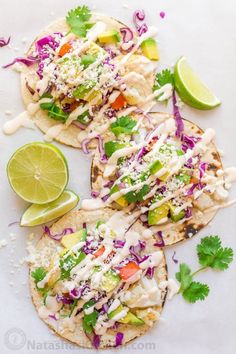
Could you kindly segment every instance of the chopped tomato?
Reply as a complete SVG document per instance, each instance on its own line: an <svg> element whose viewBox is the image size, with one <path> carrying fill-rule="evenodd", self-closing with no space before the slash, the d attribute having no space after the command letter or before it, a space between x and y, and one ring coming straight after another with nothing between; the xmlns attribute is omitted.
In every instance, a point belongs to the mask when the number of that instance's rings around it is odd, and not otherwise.
<svg viewBox="0 0 236 354"><path fill-rule="evenodd" d="M96 259L97 258L101 256L104 252L105 251L105 247L103 246L97 250L93 255Z"/></svg>
<svg viewBox="0 0 236 354"><path fill-rule="evenodd" d="M127 103L123 95L121 93L116 99L111 105L111 106L114 110L118 110L122 108L126 107Z"/></svg>
<svg viewBox="0 0 236 354"><path fill-rule="evenodd" d="M111 260L116 253L117 252L111 251L107 258L106 259L105 261L104 259L104 263L109 264Z"/></svg>
<svg viewBox="0 0 236 354"><path fill-rule="evenodd" d="M191 184L195 184L200 182L199 181L196 177L192 176L190 182Z"/></svg>
<svg viewBox="0 0 236 354"><path fill-rule="evenodd" d="M120 274L119 272L120 277L124 280L126 280L133 276L140 268L139 267L136 263L132 262L130 262L122 268L120 270Z"/></svg>
<svg viewBox="0 0 236 354"><path fill-rule="evenodd" d="M69 43L65 43L64 46L63 44L59 51L59 56L62 57L66 54L70 52L72 48L72 47Z"/></svg>

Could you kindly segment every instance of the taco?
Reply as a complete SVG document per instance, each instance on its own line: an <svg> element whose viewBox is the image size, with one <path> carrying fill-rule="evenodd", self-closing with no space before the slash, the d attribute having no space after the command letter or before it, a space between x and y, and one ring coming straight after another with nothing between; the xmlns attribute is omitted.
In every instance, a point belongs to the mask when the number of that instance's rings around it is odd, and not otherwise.
<svg viewBox="0 0 236 354"><path fill-rule="evenodd" d="M28 51L26 60L21 62L25 63L21 76L21 88L23 100L27 110L35 123L45 134L45 140L50 141L54 139L64 144L83 149L86 153L88 147L96 147L99 139L105 135L110 125L111 121L119 112L131 107L136 108L145 103L145 99L151 95L155 77L156 62L158 61L156 42L149 38L157 33L153 30L144 34L140 37L124 24L107 16L93 13L86 7L79 7L69 12L66 19L58 20L41 32ZM82 22L82 29L73 27L79 18Z"/></svg>
<svg viewBox="0 0 236 354"><path fill-rule="evenodd" d="M152 233L146 230L137 219L137 213L126 214L122 211L115 211L110 209L95 211L73 211L54 224L42 237L31 255L30 278L30 286L33 302L40 317L55 333L68 340L81 346L89 348L93 346L103 348L124 344L139 336L149 330L158 319L166 298L168 287L171 293L179 291L174 284L167 280L167 268L163 251L156 245L157 241Z"/></svg>
<svg viewBox="0 0 236 354"><path fill-rule="evenodd" d="M105 151L109 161L105 164L101 162L97 153L93 160L91 179L93 200L84 201L84 206L93 209L107 206L111 206L117 209L139 209L141 213L141 220L145 226L158 233L164 245L170 245L193 236L211 221L216 213L216 205L223 203L228 196L228 192L225 188L224 181L224 173L220 156L213 141L215 134L212 128L204 131L195 124L187 120L183 120L183 129L180 135L176 129L176 120L171 115L165 115L165 120L157 126L142 139L136 142L123 140L109 141L105 143ZM155 118L156 112L150 115Z"/></svg>

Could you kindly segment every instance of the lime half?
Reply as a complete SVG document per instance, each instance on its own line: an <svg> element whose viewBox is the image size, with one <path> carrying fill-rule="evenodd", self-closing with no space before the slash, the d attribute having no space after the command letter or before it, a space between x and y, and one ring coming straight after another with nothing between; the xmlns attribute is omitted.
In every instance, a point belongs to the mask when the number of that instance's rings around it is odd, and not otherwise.
<svg viewBox="0 0 236 354"><path fill-rule="evenodd" d="M14 191L24 200L32 203L43 204L50 202L56 199L61 195L67 184L68 180L68 169L66 160L60 150L53 145L37 142L25 145L17 150L8 162L7 173L9 181Z"/></svg>
<svg viewBox="0 0 236 354"><path fill-rule="evenodd" d="M178 61L176 65L174 70L174 74L175 86L180 97L185 103L195 108L202 110L208 110L217 107L221 103L216 97L191 69L188 64L185 57L181 57Z"/></svg>
<svg viewBox="0 0 236 354"><path fill-rule="evenodd" d="M76 194L71 191L65 190L59 198L52 202L45 204L41 205L37 204L33 204L26 210L21 219L21 226L36 226L41 224L46 223L61 216L65 214L75 207L79 203L79 198Z"/></svg>

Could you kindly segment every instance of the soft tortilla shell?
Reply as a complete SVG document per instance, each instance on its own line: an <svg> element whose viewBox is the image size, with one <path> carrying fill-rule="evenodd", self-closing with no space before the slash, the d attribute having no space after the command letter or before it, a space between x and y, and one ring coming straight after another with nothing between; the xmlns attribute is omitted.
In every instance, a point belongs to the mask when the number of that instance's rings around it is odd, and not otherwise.
<svg viewBox="0 0 236 354"><path fill-rule="evenodd" d="M169 224L167 228L163 227L163 238L166 246L168 246L192 237L202 229L213 219L217 212L216 210L211 212L203 213L200 216L198 208L194 208L193 213L193 217L183 223ZM216 175L217 170L222 169L222 162L220 156L214 143L210 143L208 151L203 157L203 161L208 163L208 173ZM100 163L100 159L98 154L96 154L93 160L91 170L91 184L92 190L100 191L103 183L102 181L102 177L104 169L104 165ZM185 125L185 131L188 135L203 134L203 130L193 123L185 119L184 121ZM170 117L172 116L160 113L151 113L152 116L155 116L156 120L161 120L165 117ZM154 227L153 229L162 230L162 226L158 227L159 228ZM111 206L117 207L115 203Z"/></svg>
<svg viewBox="0 0 236 354"><path fill-rule="evenodd" d="M29 67L24 67L23 71L21 74L21 92L23 101L26 108L29 104L34 102L30 93L26 86L27 81L30 87L32 83L38 82L38 76L36 72L36 66ZM77 126L71 125L59 134L55 140L63 144L77 148L81 148L81 144L77 137L81 130ZM54 22L42 31L32 44L28 52L29 53L33 50L35 42L39 39L47 35L57 32L68 32L69 28L66 23L65 19L61 19ZM52 127L60 123L48 117L47 113L41 110L39 110L32 119L38 128L44 133L45 133ZM99 14L93 14L91 21L93 22L102 21L107 24L107 29L115 29L119 30L123 27L127 27L124 24L110 17ZM154 82L155 75L153 72L153 76L150 77L150 93ZM92 141L89 147L92 148L98 147L96 141Z"/></svg>
<svg viewBox="0 0 236 354"><path fill-rule="evenodd" d="M83 210L70 212L52 226L50 231L54 234L62 232L64 228L71 227L76 230L83 228L83 222L85 222L89 225L95 225L98 220L108 220L114 212L111 208L102 210L89 212ZM101 343L100 348L104 348L114 346L114 339L117 332L121 332L124 333L124 337L123 344L127 343L132 340L140 336L150 328L148 325L136 326L120 324L117 330L109 330L106 334L101 337ZM56 321L49 319L42 319L55 333L63 338L80 346L90 348L92 347L90 340L87 338L82 329L82 321L78 320L75 332L65 331L64 332L60 329L60 325L63 319ZM50 245L51 254L50 255L51 259L58 252L57 248L58 242L54 241L44 234L37 246L37 252L39 252ZM42 298L36 288L32 278L30 275L30 288L33 302L37 311L42 305ZM156 277L159 282L167 280L167 266L163 252L163 260L156 272ZM162 310L166 299L167 289L162 290L162 305L155 308L160 314ZM145 228L137 221L132 228L136 231L141 233ZM30 270L30 274L34 267L32 264Z"/></svg>

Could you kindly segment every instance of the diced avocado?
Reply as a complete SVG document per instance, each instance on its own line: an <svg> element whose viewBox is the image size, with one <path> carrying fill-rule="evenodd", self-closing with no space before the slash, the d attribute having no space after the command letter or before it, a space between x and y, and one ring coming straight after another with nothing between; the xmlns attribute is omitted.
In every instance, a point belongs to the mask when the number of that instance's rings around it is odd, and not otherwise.
<svg viewBox="0 0 236 354"><path fill-rule="evenodd" d="M105 50L100 47L100 46L93 42L92 42L90 46L86 52L86 54L92 55L95 56L100 52L105 53Z"/></svg>
<svg viewBox="0 0 236 354"><path fill-rule="evenodd" d="M186 185L188 185L190 183L191 177L191 176L186 173L181 172L180 174L176 176L177 179L182 182Z"/></svg>
<svg viewBox="0 0 236 354"><path fill-rule="evenodd" d="M177 222L184 218L185 216L185 212L186 211L182 210L177 214L175 214L175 211L176 207L171 203L169 203L170 211L170 216L172 221Z"/></svg>
<svg viewBox="0 0 236 354"><path fill-rule="evenodd" d="M125 197L125 196L126 195L120 197L120 198L116 200L116 203L123 207L129 206L127 205L129 204ZM130 177L128 176L124 176L126 177L122 178L121 182L127 183L128 185L132 185L132 181ZM110 195L115 194L113 193L119 192L120 189L119 189L118 185L114 185L111 189L110 191Z"/></svg>
<svg viewBox="0 0 236 354"><path fill-rule="evenodd" d="M152 210L149 210L148 215L148 223L150 226L158 224L162 219L167 217L169 213L169 205L166 203Z"/></svg>
<svg viewBox="0 0 236 354"><path fill-rule="evenodd" d="M97 222L96 225L96 229L98 229L100 225L105 224L105 221L101 220Z"/></svg>
<svg viewBox="0 0 236 354"><path fill-rule="evenodd" d="M81 60L81 65L83 65L85 69L90 65L94 63L96 60L96 56L89 54L85 54L87 55L82 55Z"/></svg>
<svg viewBox="0 0 236 354"><path fill-rule="evenodd" d="M73 95L76 99L84 99L93 88L96 84L97 83L93 81L89 81L84 84L80 85L79 87L74 90Z"/></svg>
<svg viewBox="0 0 236 354"><path fill-rule="evenodd" d="M118 150L126 147L127 145L128 144L121 143L117 141L109 141L104 144L105 152L105 153L108 158L111 157L114 152Z"/></svg>
<svg viewBox="0 0 236 354"><path fill-rule="evenodd" d="M117 285L118 285L120 281L120 276L112 269L105 273L102 279L101 286L101 290L108 292L109 292L115 289Z"/></svg>
<svg viewBox="0 0 236 354"><path fill-rule="evenodd" d="M86 100L88 102L94 101L94 105L100 105L102 102L102 93L95 90L92 90L90 94L88 94L88 96L83 99Z"/></svg>
<svg viewBox="0 0 236 354"><path fill-rule="evenodd" d="M157 160L151 164L149 168L150 173L151 175L155 175L157 172L163 168L163 164L158 160Z"/></svg>
<svg viewBox="0 0 236 354"><path fill-rule="evenodd" d="M166 181L169 175L169 172L167 172L163 175L158 177L158 179L162 181Z"/></svg>
<svg viewBox="0 0 236 354"><path fill-rule="evenodd" d="M151 60L156 60L157 62L160 58L157 43L153 38L147 38L149 39L144 40L141 45L141 50L142 48L143 53L147 58Z"/></svg>
<svg viewBox="0 0 236 354"><path fill-rule="evenodd" d="M125 324L140 325L144 324L144 322L129 311L126 316L119 320L117 322ZM124 308L121 304L118 308L108 314L108 318L111 319L113 318L121 312Z"/></svg>
<svg viewBox="0 0 236 354"><path fill-rule="evenodd" d="M77 121L78 121L83 124L89 124L91 120L91 115L90 117L89 112L88 110L86 111L79 116L77 117Z"/></svg>
<svg viewBox="0 0 236 354"><path fill-rule="evenodd" d="M86 240L87 234L87 233L86 229L81 229L81 230L75 233L70 234L63 236L63 238L61 240L62 245L67 249L70 249L78 243Z"/></svg>
<svg viewBox="0 0 236 354"><path fill-rule="evenodd" d="M115 30L112 30L107 32L101 33L98 37L98 39L100 43L108 44L112 43L116 43L120 42L121 38L119 32Z"/></svg>
<svg viewBox="0 0 236 354"><path fill-rule="evenodd" d="M139 325L143 325L144 323L144 321L139 318L131 312L129 311L126 316L118 321L120 323L126 324Z"/></svg>

